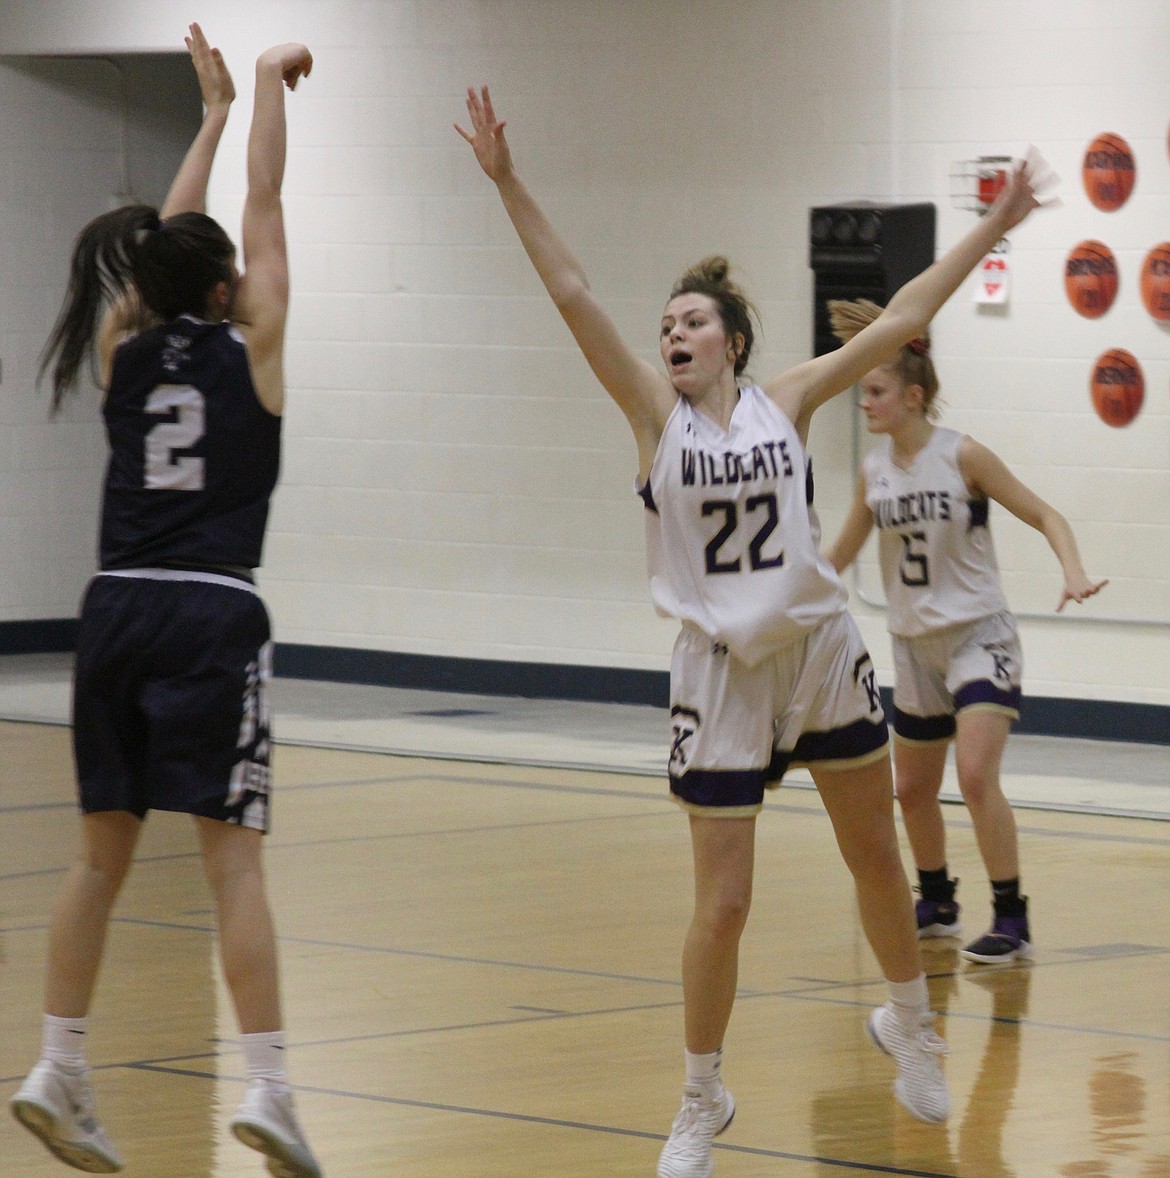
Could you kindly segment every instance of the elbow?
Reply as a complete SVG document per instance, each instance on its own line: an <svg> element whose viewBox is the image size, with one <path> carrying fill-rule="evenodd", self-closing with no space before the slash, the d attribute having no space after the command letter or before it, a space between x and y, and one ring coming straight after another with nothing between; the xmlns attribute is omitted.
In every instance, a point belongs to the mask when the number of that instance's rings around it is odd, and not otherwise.
<svg viewBox="0 0 1170 1178"><path fill-rule="evenodd" d="M922 305L922 300L915 295L915 283L912 281L899 288L891 297L880 317L886 328L893 334L907 342L922 334L929 328L933 316L929 307Z"/></svg>
<svg viewBox="0 0 1170 1178"><path fill-rule="evenodd" d="M896 294L884 313L891 319L890 326L903 345L923 335L929 328L933 318L926 311L911 304L901 305L895 304Z"/></svg>
<svg viewBox="0 0 1170 1178"><path fill-rule="evenodd" d="M1047 506L1040 512L1034 525L1052 544L1064 538L1072 539L1072 530L1065 516L1054 508Z"/></svg>
<svg viewBox="0 0 1170 1178"><path fill-rule="evenodd" d="M549 292L558 311L567 319L572 317L574 310L592 298L592 292L584 275L571 275L559 280L549 285Z"/></svg>

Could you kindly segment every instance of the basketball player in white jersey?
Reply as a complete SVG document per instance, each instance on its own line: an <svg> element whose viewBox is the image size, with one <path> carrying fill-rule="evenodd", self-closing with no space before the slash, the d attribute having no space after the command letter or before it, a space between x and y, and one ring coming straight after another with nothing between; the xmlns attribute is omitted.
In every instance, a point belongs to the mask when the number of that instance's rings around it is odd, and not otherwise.
<svg viewBox="0 0 1170 1178"><path fill-rule="evenodd" d="M961 950L964 959L985 964L1007 963L1032 955L1026 896L1021 896L1017 826L1000 784L1000 764L1011 724L1019 716L1022 658L1016 626L1002 590L989 528L989 503L996 502L1044 535L1061 564L1065 582L1057 609L1096 594L1105 582L1093 582L1086 576L1072 531L1064 517L1020 482L994 453L968 436L934 424L938 383L925 331L861 379L861 403L869 431L884 439L865 459L851 510L827 557L840 572L853 561L876 523L895 667L894 705L896 790L919 876L917 923L920 937L949 937L961 934L960 910L946 860L944 823L939 799L948 745L954 740L957 775L991 885L994 915L991 929ZM835 333L848 342L879 319L881 308L866 300L829 303Z"/></svg>
<svg viewBox="0 0 1170 1178"><path fill-rule="evenodd" d="M845 589L829 562L820 556L805 443L812 412L915 337L995 241L1036 207L1034 176L1020 168L990 214L938 263L903 288L876 324L840 350L799 365L761 386L742 379L754 336L750 303L727 277L728 263L719 257L698 264L675 285L660 321L660 348L665 374L634 353L591 291L583 269L520 180L486 88L467 92L471 132L458 128L493 183L534 267L598 379L627 417L638 448L638 488L645 503L651 590L657 608L682 622L671 670L671 791L689 815L695 867L695 909L682 956L687 1073L682 1104L658 1163L659 1178L705 1178L713 1172L712 1139L729 1125L736 1106L720 1075L722 1047L736 989L738 946L751 900L755 824L767 785L776 785L790 763L810 766L856 886L864 930L890 986L890 1002L872 1013L869 1024L875 1043L897 1061L896 1096L920 1120L942 1122L951 1108L920 959L911 893L898 854L886 729L868 656L847 610Z"/></svg>

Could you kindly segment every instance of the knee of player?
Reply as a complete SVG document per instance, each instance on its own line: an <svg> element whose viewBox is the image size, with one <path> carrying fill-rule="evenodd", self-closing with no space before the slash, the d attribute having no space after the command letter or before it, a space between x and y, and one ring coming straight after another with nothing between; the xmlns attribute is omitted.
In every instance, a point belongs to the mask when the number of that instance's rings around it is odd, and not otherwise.
<svg viewBox="0 0 1170 1178"><path fill-rule="evenodd" d="M895 795L903 810L936 805L941 785L941 778L900 771L895 774Z"/></svg>
<svg viewBox="0 0 1170 1178"><path fill-rule="evenodd" d="M705 926L710 935L720 939L738 937L745 927L751 904L751 888L728 888L706 902L696 907L696 919Z"/></svg>
<svg viewBox="0 0 1170 1178"><path fill-rule="evenodd" d="M960 763L956 767L960 791L968 807L978 807L989 799L1000 796L1002 792L1000 785L998 767L979 763L965 764Z"/></svg>
<svg viewBox="0 0 1170 1178"><path fill-rule="evenodd" d="M83 885L90 893L100 893L112 899L117 896L128 874L131 863L129 859L124 861L107 856L101 857L83 856L78 863L78 870L82 873Z"/></svg>

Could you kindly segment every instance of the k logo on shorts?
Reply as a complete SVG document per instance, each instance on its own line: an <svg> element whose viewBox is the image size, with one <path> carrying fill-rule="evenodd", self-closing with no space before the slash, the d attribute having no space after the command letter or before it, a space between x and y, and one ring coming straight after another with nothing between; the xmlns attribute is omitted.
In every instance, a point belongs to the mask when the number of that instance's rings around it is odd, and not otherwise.
<svg viewBox="0 0 1170 1178"><path fill-rule="evenodd" d="M697 733L701 720L699 713L694 709L676 705L671 709L671 722L672 736L669 763L669 771L674 776L681 776L686 770L689 757L687 742Z"/></svg>

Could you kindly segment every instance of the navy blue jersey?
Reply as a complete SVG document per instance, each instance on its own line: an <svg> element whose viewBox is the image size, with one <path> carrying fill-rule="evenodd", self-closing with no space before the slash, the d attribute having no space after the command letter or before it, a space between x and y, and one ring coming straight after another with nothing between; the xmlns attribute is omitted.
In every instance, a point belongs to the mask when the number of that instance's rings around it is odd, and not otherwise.
<svg viewBox="0 0 1170 1178"><path fill-rule="evenodd" d="M279 472L281 419L269 413L257 398L242 337L229 323L212 324L184 316L169 324L143 332L122 344L115 353L110 386L103 412L111 453L105 481L100 544L100 568L113 569L174 565L255 567L259 565L270 500Z"/></svg>

